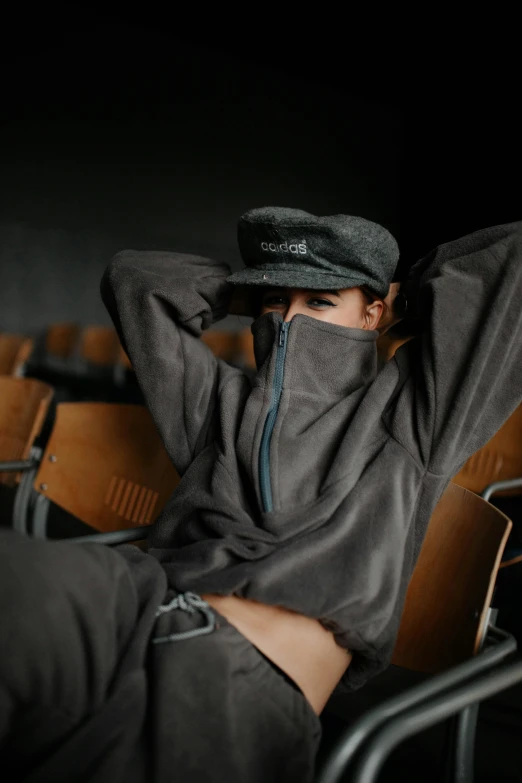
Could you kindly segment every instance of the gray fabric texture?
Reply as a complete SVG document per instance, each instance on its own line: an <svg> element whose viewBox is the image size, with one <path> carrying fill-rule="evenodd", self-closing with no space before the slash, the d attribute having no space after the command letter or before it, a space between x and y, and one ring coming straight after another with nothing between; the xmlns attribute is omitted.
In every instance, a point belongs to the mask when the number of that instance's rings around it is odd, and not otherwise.
<svg viewBox="0 0 522 783"><path fill-rule="evenodd" d="M152 645L149 668L152 687L149 699L156 707L150 718L149 728L153 744L151 778L157 783L170 783L173 779L196 783L312 783L314 778L314 762L321 734L320 721L298 688L281 675L261 653L222 616L215 612L217 628L210 634L165 644ZM190 614L175 610L159 617L154 636L164 637L187 632L206 625L200 613Z"/></svg>
<svg viewBox="0 0 522 783"><path fill-rule="evenodd" d="M399 257L398 245L392 235L381 225L360 217L344 215L318 217L301 210L276 207L265 207L249 211L240 218L238 225L238 245L246 268L231 275L227 280L234 285L256 285L324 290L340 289L366 285L382 297L386 297Z"/></svg>
<svg viewBox="0 0 522 783"><path fill-rule="evenodd" d="M3 624L0 639L0 759L3 783L141 783L152 780L143 769L134 776L128 774L129 765L144 738L143 732L149 704L146 668L150 636L154 628L156 609L167 593L166 577L157 561L131 546L121 547L119 552L101 545L35 540L9 530L0 530L0 610Z"/></svg>
<svg viewBox="0 0 522 783"><path fill-rule="evenodd" d="M378 333L332 325L300 314L292 320L288 335L281 401L270 445L270 473L274 503L271 513L261 508L258 451L272 398L281 315L272 313L260 317L253 325L258 372L253 381L240 371L215 358L198 338L202 330L225 310L230 291L225 267L215 262L173 253L122 252L113 259L102 281L103 297L128 351L155 423L182 480L151 531L151 553L161 562L170 583L176 590L237 595L288 608L320 620L354 656L341 684L352 690L386 667L391 657L409 580L433 510L449 481L475 451L487 442L522 401L522 223L489 228L439 247L413 267L407 286L415 312L424 320L423 335L402 346L391 360L379 371L375 341Z"/></svg>
<svg viewBox="0 0 522 783"><path fill-rule="evenodd" d="M157 614L172 598L159 562L130 545L114 550L101 545L38 541L8 530L0 531L0 600L2 623L0 642L0 759L4 783L170 783L174 780L195 783L311 783L320 735L320 722L301 692L223 617L211 610L216 622L213 633L156 645L153 640L196 631L205 626L205 617L198 611L191 614L177 609Z"/></svg>

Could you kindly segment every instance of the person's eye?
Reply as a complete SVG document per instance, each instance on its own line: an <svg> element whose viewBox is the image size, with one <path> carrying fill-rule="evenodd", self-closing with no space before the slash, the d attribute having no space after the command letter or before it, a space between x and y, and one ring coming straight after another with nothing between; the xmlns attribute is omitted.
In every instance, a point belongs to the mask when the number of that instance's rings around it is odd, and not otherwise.
<svg viewBox="0 0 522 783"><path fill-rule="evenodd" d="M262 303L264 307L271 307L284 306L287 304L287 300L283 296L277 295L270 295L263 298L263 302Z"/></svg>
<svg viewBox="0 0 522 783"><path fill-rule="evenodd" d="M307 305L314 307L329 307L327 306L335 307L336 305L330 300L318 297L315 297L307 301Z"/></svg>

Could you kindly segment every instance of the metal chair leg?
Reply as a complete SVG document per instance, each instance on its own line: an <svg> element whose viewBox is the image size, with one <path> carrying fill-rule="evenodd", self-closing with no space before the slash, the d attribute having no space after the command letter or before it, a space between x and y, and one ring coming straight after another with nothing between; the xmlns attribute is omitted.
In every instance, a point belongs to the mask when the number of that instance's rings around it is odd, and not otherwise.
<svg viewBox="0 0 522 783"><path fill-rule="evenodd" d="M447 692L423 704L419 704L381 727L366 744L352 778L352 783L375 783L386 759L394 748L406 739L465 710L470 706L478 703L522 681L522 662L518 660L495 671L486 673L472 681L465 683L451 692ZM340 781L340 774L331 781Z"/></svg>
<svg viewBox="0 0 522 783"><path fill-rule="evenodd" d="M36 476L43 451L41 448L33 446L30 453L29 458L32 463L31 467L23 473L15 497L13 512L13 529L23 534L28 535L28 524L29 510L33 488L33 483Z"/></svg>
<svg viewBox="0 0 522 783"><path fill-rule="evenodd" d="M39 539L47 539L47 524L50 502L46 496L38 494L35 501L33 513L32 532L33 537Z"/></svg>
<svg viewBox="0 0 522 783"><path fill-rule="evenodd" d="M317 777L317 783L337 783L359 752L370 743L372 735L379 732L383 726L396 723L415 709L420 709L438 700L450 699L452 692L470 681L483 677L510 658L517 649L516 641L511 635L495 627L488 627L488 636L483 651L473 658L447 671L429 678L420 684L380 704L367 712L347 728L326 760ZM448 713L448 718L458 714L475 702L471 701ZM453 744L450 759L454 758L456 754L455 747L458 731L452 731ZM455 765L451 764L449 777L454 774Z"/></svg>
<svg viewBox="0 0 522 783"><path fill-rule="evenodd" d="M481 494L481 497L485 500L489 502L490 497L498 492L511 489L522 488L522 477L513 479L494 482L486 487Z"/></svg>
<svg viewBox="0 0 522 783"><path fill-rule="evenodd" d="M117 531L112 531L103 533L89 534L82 536L72 537L65 540L69 543L95 543L112 546L143 540L146 540L148 533L147 527L134 527L136 528L125 529Z"/></svg>
<svg viewBox="0 0 522 783"><path fill-rule="evenodd" d="M474 759L475 739L479 707L476 705L471 705L458 714L455 727L455 738L452 775L454 783L473 783L474 777Z"/></svg>

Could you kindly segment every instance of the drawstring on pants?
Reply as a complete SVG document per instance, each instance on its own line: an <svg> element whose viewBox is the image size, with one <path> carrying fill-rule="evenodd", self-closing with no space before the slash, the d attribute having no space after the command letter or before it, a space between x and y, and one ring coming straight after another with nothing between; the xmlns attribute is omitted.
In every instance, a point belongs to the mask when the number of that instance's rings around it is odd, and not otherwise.
<svg viewBox="0 0 522 783"><path fill-rule="evenodd" d="M216 618L214 613L207 602L195 593L186 592L180 594L175 597L167 604L159 606L155 616L158 617L173 610L180 610L192 614L199 610L205 616L207 623L205 626L182 632L174 633L167 636L153 638L151 642L155 644L166 643L182 640L211 633L216 629Z"/></svg>

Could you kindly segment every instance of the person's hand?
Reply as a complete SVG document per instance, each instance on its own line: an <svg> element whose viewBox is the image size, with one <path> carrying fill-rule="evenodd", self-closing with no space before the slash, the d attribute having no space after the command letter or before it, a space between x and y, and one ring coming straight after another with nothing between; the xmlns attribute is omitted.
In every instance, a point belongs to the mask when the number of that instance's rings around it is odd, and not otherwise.
<svg viewBox="0 0 522 783"><path fill-rule="evenodd" d="M383 334L389 330L394 325L402 320L402 316L399 316L394 310L394 302L400 290L401 282L391 283L387 296L383 301L386 307L377 327L380 334Z"/></svg>

